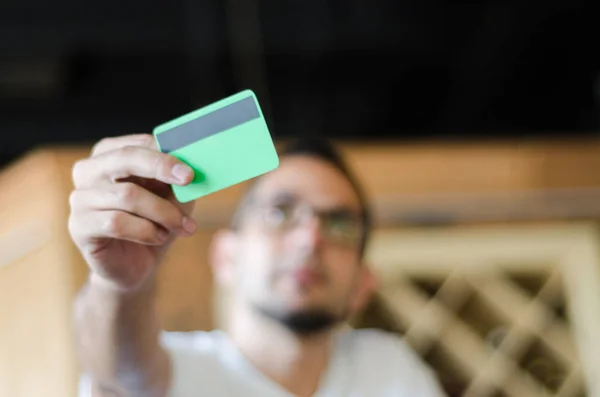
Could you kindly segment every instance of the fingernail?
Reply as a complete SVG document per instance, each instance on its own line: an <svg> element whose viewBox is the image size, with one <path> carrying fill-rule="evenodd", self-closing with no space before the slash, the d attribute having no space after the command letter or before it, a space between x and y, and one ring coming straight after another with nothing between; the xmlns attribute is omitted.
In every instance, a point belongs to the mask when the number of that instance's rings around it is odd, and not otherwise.
<svg viewBox="0 0 600 397"><path fill-rule="evenodd" d="M181 182L185 182L187 179L193 172L189 167L182 164L176 164L172 169L172 174L175 178Z"/></svg>
<svg viewBox="0 0 600 397"><path fill-rule="evenodd" d="M196 225L195 221L190 218L184 216L182 225L184 230L188 233L193 233L196 229Z"/></svg>

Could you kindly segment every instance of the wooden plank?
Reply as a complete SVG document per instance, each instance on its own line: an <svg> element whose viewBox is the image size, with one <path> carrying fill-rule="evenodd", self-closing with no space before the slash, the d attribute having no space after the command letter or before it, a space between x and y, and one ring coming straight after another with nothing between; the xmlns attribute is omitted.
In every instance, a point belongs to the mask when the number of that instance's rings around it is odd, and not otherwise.
<svg viewBox="0 0 600 397"><path fill-rule="evenodd" d="M594 171L600 167L600 139L564 142L534 142L437 143L401 144L396 142L372 144L358 143L341 143L340 148L372 199L378 224L387 225L403 222L484 222L514 219L553 219L579 217L600 217L600 174ZM246 184L240 184L202 198L196 210L195 216L201 227L211 230L226 224ZM88 156L90 147L58 148L50 149L74 160Z"/></svg>
<svg viewBox="0 0 600 397"><path fill-rule="evenodd" d="M52 260L54 248L50 243L31 252L0 272L0 300L1 304L0 329L0 395L22 397L40 395L55 397L73 395L74 387L73 369L74 365L68 334L65 330L68 325L60 308L66 306L57 293L57 288L62 288L61 270L59 265Z"/></svg>
<svg viewBox="0 0 600 397"><path fill-rule="evenodd" d="M178 239L161 264L158 280L158 296L157 303L161 322L165 329L177 331L210 330L215 326L215 310L213 276L208 261L207 251L213 234L205 231L196 233L193 237Z"/></svg>
<svg viewBox="0 0 600 397"><path fill-rule="evenodd" d="M569 314L573 322L573 328L583 371L586 377L586 390L589 395L595 397L600 396L600 273L600 250L599 246L600 234L597 229L593 228L586 233L582 233L564 260L565 278L566 282Z"/></svg>
<svg viewBox="0 0 600 397"><path fill-rule="evenodd" d="M380 229L375 231L367 253L368 261L373 264L376 271L383 272L392 277L396 269L418 276L447 274L450 270L458 268L471 274L486 273L499 267L513 272L548 271L548 264L555 263L564 253L565 239L573 240L573 233L579 231L579 226L557 225L533 225L491 227L471 227L429 229L425 228L409 229Z"/></svg>
<svg viewBox="0 0 600 397"><path fill-rule="evenodd" d="M60 396L72 395L75 391L76 369L72 339L70 301L73 291L71 263L65 254L64 245L67 240L65 212L61 211L64 195L61 191L60 175L52 152L37 151L6 169L0 176L0 184L4 185L0 193L0 214L3 220L0 229L2 240L0 255L12 261L0 270L0 310L2 314L0 322L0 385L0 395L21 396L37 395Z"/></svg>
<svg viewBox="0 0 600 397"><path fill-rule="evenodd" d="M556 394L556 397L569 397L583 395L581 394L584 389L583 375L579 366L570 373L564 381L561 387Z"/></svg>

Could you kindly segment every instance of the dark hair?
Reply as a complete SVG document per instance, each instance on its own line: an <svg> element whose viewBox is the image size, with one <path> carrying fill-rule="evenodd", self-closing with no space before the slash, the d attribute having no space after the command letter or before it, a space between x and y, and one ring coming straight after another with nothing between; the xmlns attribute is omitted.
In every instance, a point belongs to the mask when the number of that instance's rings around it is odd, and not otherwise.
<svg viewBox="0 0 600 397"><path fill-rule="evenodd" d="M319 137L302 137L287 142L278 152L280 158L291 156L310 156L315 157L328 163L335 167L344 177L350 184L358 198L361 209L361 220L364 226L363 237L361 243L361 252L365 250L370 234L372 226L372 217L367 198L361 186L355 176L350 170L341 155L330 141ZM246 192L241 204L238 208L232 222L232 227L237 229L239 215L257 180L254 180Z"/></svg>

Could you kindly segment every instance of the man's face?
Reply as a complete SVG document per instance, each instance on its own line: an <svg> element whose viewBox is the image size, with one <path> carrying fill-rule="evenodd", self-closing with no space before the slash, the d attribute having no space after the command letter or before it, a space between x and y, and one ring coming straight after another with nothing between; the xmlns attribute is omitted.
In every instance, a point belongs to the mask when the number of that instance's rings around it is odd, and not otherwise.
<svg viewBox="0 0 600 397"><path fill-rule="evenodd" d="M361 241L364 229L360 215L361 210L358 198L350 184L338 170L322 160L305 156L294 156L282 159L279 168L262 178L254 188L235 237L235 250L231 255L234 286L238 298L267 315L302 331L311 332L343 320L363 303L366 294L368 271L361 263Z"/></svg>

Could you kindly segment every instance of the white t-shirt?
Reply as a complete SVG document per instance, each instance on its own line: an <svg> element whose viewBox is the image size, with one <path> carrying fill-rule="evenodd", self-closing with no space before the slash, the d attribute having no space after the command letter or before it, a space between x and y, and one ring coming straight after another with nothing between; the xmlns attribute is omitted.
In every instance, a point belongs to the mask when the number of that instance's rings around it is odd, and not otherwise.
<svg viewBox="0 0 600 397"><path fill-rule="evenodd" d="M441 397L445 395L442 391L434 374L410 348L407 344L395 335L377 330L344 330L337 340L330 365L321 382L316 397ZM225 332L217 330L208 332L165 332L162 336L162 343L171 355L174 367L174 381L169 397L196 397L200 396L221 397L292 397L292 395L258 371L239 351L231 342ZM81 380L79 397L87 397L91 396L89 383L84 375Z"/></svg>

